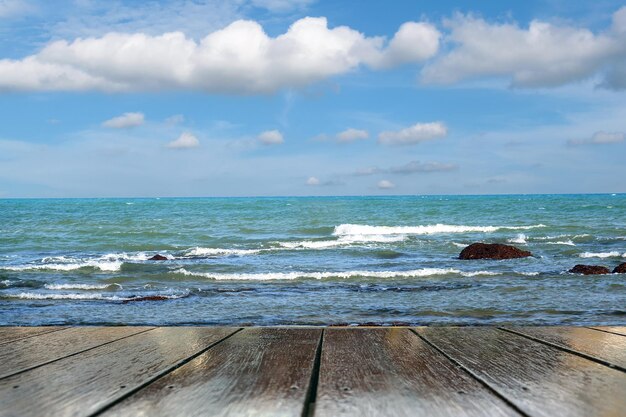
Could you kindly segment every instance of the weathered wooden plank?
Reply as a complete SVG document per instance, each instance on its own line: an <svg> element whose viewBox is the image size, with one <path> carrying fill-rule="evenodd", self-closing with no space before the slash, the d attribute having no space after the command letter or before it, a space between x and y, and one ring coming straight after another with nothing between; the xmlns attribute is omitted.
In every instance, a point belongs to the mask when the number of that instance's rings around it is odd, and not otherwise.
<svg viewBox="0 0 626 417"><path fill-rule="evenodd" d="M626 408L626 373L547 345L510 333L491 328L419 328L417 332L514 404L520 409L531 416L621 416Z"/></svg>
<svg viewBox="0 0 626 417"><path fill-rule="evenodd" d="M325 331L322 352L315 415L323 417L348 416L515 416L520 415L492 392L406 328L387 329L383 328L367 329L329 329Z"/></svg>
<svg viewBox="0 0 626 417"><path fill-rule="evenodd" d="M0 380L0 416L81 416L90 415L162 374L193 355L201 352L208 347L233 333L237 329L221 328L159 328L125 338L11 377Z"/></svg>
<svg viewBox="0 0 626 417"><path fill-rule="evenodd" d="M579 327L507 327L507 329L523 335L525 335L586 356L619 368L626 371L626 337L606 332L599 332L595 330Z"/></svg>
<svg viewBox="0 0 626 417"><path fill-rule="evenodd" d="M46 333L23 339L17 340L10 344L0 345L0 378L6 377L79 352L150 329L152 327L75 327L59 332Z"/></svg>
<svg viewBox="0 0 626 417"><path fill-rule="evenodd" d="M595 329L601 331L608 332L624 336L626 336L626 327L622 326L594 326L589 328Z"/></svg>
<svg viewBox="0 0 626 417"><path fill-rule="evenodd" d="M47 333L52 332L58 331L67 328L62 326L47 326L45 327L0 327L0 345L12 342L17 340L34 336Z"/></svg>
<svg viewBox="0 0 626 417"><path fill-rule="evenodd" d="M105 415L124 416L148 415L153 416L240 416L255 415L278 416L298 416L302 415L322 329L251 328L245 329L123 401L108 411Z"/></svg>

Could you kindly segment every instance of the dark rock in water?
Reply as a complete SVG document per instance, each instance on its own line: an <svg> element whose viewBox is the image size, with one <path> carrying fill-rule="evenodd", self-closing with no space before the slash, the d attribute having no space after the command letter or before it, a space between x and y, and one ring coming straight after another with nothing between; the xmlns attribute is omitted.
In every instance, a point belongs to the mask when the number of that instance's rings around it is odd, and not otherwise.
<svg viewBox="0 0 626 417"><path fill-rule="evenodd" d="M157 254L147 260L156 261L163 261L168 260L168 258L159 254Z"/></svg>
<svg viewBox="0 0 626 417"><path fill-rule="evenodd" d="M626 262L625 262L623 263L622 263L615 268L612 273L625 274L626 274Z"/></svg>
<svg viewBox="0 0 626 417"><path fill-rule="evenodd" d="M154 296L142 296L134 297L124 301L124 303L142 301L163 301L168 300L171 298L164 296L160 296L156 295Z"/></svg>
<svg viewBox="0 0 626 417"><path fill-rule="evenodd" d="M502 244L473 243L462 250L459 256L459 259L467 260L476 259L507 259L520 258L532 256L531 252L519 249L513 246Z"/></svg>
<svg viewBox="0 0 626 417"><path fill-rule="evenodd" d="M586 265L578 264L568 271L571 273L581 274L586 275L607 274L611 273L609 269L603 266L591 265Z"/></svg>

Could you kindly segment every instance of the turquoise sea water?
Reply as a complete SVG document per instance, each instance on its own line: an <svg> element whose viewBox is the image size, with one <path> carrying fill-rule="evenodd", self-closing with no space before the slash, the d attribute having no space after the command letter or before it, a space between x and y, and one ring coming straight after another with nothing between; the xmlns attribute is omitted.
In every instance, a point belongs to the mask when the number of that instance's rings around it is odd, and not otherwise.
<svg viewBox="0 0 626 417"><path fill-rule="evenodd" d="M626 273L586 277L565 272L577 263L606 265L612 269L626 259L626 195L603 195L450 196L262 198L0 200L0 325L85 324L190 324L301 325L344 324L585 324L626 325ZM533 252L533 258L500 261L459 261L459 250L475 241L510 243ZM168 261L148 261L156 252L168 257Z"/></svg>

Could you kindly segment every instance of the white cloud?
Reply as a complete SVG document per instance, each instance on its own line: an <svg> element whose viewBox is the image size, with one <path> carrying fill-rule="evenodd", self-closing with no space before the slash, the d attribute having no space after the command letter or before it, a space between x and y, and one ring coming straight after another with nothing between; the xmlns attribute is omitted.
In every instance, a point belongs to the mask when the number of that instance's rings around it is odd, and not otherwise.
<svg viewBox="0 0 626 417"><path fill-rule="evenodd" d="M321 184L321 181L316 177L312 176L308 178L306 182L306 185L313 186L317 186Z"/></svg>
<svg viewBox="0 0 626 417"><path fill-rule="evenodd" d="M395 184L388 180L382 180L377 183L377 187L380 189L391 189L395 188Z"/></svg>
<svg viewBox="0 0 626 417"><path fill-rule="evenodd" d="M198 42L180 32L171 32L156 36L140 33L108 33L101 37L78 38L72 41L61 40L50 43L38 53L18 60L0 59L0 91L22 90L29 91L76 91L95 90L113 92L162 90L199 90L210 93L232 93L255 94L270 93L285 88L299 88L324 79L352 71L361 66L386 67L406 62L419 62L433 55L437 48L439 35L435 28L425 23L412 23L403 25L395 38L386 47L384 37L368 37L349 27L343 26L328 28L326 18L307 17L294 22L285 34L270 38L256 21L238 20L222 29L211 33Z"/></svg>
<svg viewBox="0 0 626 417"><path fill-rule="evenodd" d="M265 145L275 145L284 143L284 139L281 132L277 130L271 130L269 131L265 131L258 135L258 140Z"/></svg>
<svg viewBox="0 0 626 417"><path fill-rule="evenodd" d="M520 87L548 87L557 86L585 79L602 73L603 69L626 57L626 8L622 8L614 14L612 27L601 33L594 33L589 29L550 23L538 20L532 20L527 28L520 27L517 23L490 23L470 15L459 15L445 23L451 31L448 41L454 45L449 52L436 59L422 70L422 83L449 84L468 79L487 77L504 77L511 80L512 85Z"/></svg>
<svg viewBox="0 0 626 417"><path fill-rule="evenodd" d="M350 128L341 132L336 135L336 139L340 142L353 142L357 140L361 140L369 138L369 133L365 130Z"/></svg>
<svg viewBox="0 0 626 417"><path fill-rule="evenodd" d="M169 143L166 147L176 149L185 149L198 147L200 144L199 140L192 134L188 132L184 132L175 140Z"/></svg>
<svg viewBox="0 0 626 417"><path fill-rule="evenodd" d="M379 134L378 139L379 143L386 145L410 145L425 141L443 137L447 135L447 127L442 122L432 122L430 123L418 123L412 126L396 131L384 131Z"/></svg>
<svg viewBox="0 0 626 417"><path fill-rule="evenodd" d="M251 0L251 4L256 7L266 9L272 12L289 12L294 10L303 9L312 4L317 0Z"/></svg>
<svg viewBox="0 0 626 417"><path fill-rule="evenodd" d="M102 126L108 128L113 128L118 129L134 127L144 124L144 114L139 112L127 112L122 115L108 120L102 123Z"/></svg>
<svg viewBox="0 0 626 417"><path fill-rule="evenodd" d="M436 54L439 48L439 40L441 35L437 29L431 24L420 22L407 22L401 25L399 29L389 43L388 47L379 56L377 61L372 63L374 67L383 68L388 68L412 62L422 62L430 58Z"/></svg>
<svg viewBox="0 0 626 417"><path fill-rule="evenodd" d="M35 7L30 3L25 0L0 0L0 18L4 18L16 16L31 12L35 10Z"/></svg>
<svg viewBox="0 0 626 417"><path fill-rule="evenodd" d="M397 174L406 174L423 173L442 172L453 171L458 169L458 165L454 164L437 162L426 162L412 161L408 163L400 166L392 167L389 170L389 172Z"/></svg>
<svg viewBox="0 0 626 417"><path fill-rule="evenodd" d="M580 145L609 144L613 144L623 142L626 138L626 134L623 132L609 132L599 131L594 133L591 138L587 139L572 139L567 141L567 145Z"/></svg>
<svg viewBox="0 0 626 417"><path fill-rule="evenodd" d="M184 115L180 114L176 114L166 118L165 121L165 123L172 125L174 125L182 123L186 120L185 119Z"/></svg>

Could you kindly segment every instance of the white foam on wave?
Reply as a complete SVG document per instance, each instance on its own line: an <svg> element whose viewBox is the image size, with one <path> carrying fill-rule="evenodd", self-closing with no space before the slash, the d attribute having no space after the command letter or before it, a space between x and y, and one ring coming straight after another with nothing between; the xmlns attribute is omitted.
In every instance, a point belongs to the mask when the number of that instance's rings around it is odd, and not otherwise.
<svg viewBox="0 0 626 417"><path fill-rule="evenodd" d="M97 269L106 272L112 272L119 271L122 265L122 261L110 261L88 260L90 261L67 263L58 263L30 264L15 266L2 266L0 269L15 271L44 270L67 271L71 271L89 267Z"/></svg>
<svg viewBox="0 0 626 417"><path fill-rule="evenodd" d="M335 240L328 240L310 241L312 240L289 242L278 242L279 246L286 249L325 249L334 247L374 243L386 243L399 242L406 239L406 235L398 235L394 236L390 235L351 235L347 236L342 236Z"/></svg>
<svg viewBox="0 0 626 417"><path fill-rule="evenodd" d="M80 290L100 290L109 288L114 287L122 288L122 286L116 283L112 284L75 284L69 283L67 284L45 284L44 288L51 290L73 290L71 289Z"/></svg>
<svg viewBox="0 0 626 417"><path fill-rule="evenodd" d="M37 293L24 292L16 294L10 294L2 295L2 297L7 298L34 300L93 300L116 301L132 301L138 298L142 298L142 296L125 297L110 295L106 295L99 293L69 293L65 294L43 293ZM159 294L152 294L169 299L176 299L185 297L189 294L168 295Z"/></svg>
<svg viewBox="0 0 626 417"><path fill-rule="evenodd" d="M508 242L511 243L522 244L526 244L527 242L527 236L524 234L519 234L515 237L517 238L508 239Z"/></svg>
<svg viewBox="0 0 626 417"><path fill-rule="evenodd" d="M619 253L621 252L616 251L613 251L609 252L601 252L597 253L589 252L585 252L580 254L579 257L584 258L599 258L620 257L626 257L626 253L622 254Z"/></svg>
<svg viewBox="0 0 626 417"><path fill-rule="evenodd" d="M489 233L495 232L499 230L525 230L542 227L547 227L542 224L526 226L478 226L438 224L432 225L406 226L378 226L351 224L342 224L334 228L333 235L338 236L363 235L395 235L402 234L406 235L410 234L415 235L443 234L476 232Z"/></svg>
<svg viewBox="0 0 626 417"><path fill-rule="evenodd" d="M234 249L212 248L197 247L186 250L184 253L184 256L243 256L257 254L262 250L254 249Z"/></svg>
<svg viewBox="0 0 626 417"><path fill-rule="evenodd" d="M566 241L546 242L546 244L553 245L564 245L573 246L577 246L574 242L570 240L566 240Z"/></svg>
<svg viewBox="0 0 626 417"><path fill-rule="evenodd" d="M488 276L501 274L497 272L485 271L472 271L466 272L451 268L425 268L416 270L400 271L354 271L332 272L305 272L301 271L287 272L247 273L214 273L192 272L182 268L174 272L188 276L203 277L208 279L237 281L242 280L256 281L279 280L293 280L305 278L316 279L338 278L345 279L358 277L363 278L404 278L423 277L453 274L470 277L482 275Z"/></svg>

